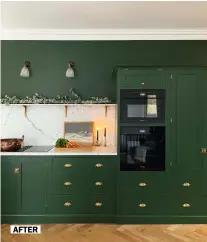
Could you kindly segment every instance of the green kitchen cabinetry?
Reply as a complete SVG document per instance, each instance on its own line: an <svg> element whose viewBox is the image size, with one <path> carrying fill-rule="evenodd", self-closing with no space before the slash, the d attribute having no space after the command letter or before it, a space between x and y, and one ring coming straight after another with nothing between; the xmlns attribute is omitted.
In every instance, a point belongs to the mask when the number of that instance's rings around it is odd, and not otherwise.
<svg viewBox="0 0 207 242"><path fill-rule="evenodd" d="M166 89L165 118L165 142L166 146L165 159L165 169L161 171L125 171L121 170L118 172L117 219L120 223L196 223L207 223L207 210L206 206L207 198L207 101L207 68L143 68L135 70L132 68L125 69L121 68L117 71L117 92L118 100L120 101L120 91L123 89L135 89L144 91L144 89ZM125 124L121 123L120 116L121 110L120 102L118 104L118 133L123 126L140 126L140 123L133 122L133 125L129 122ZM156 81L156 85L150 77L152 72L153 74L153 79L160 78L160 81ZM118 136L118 145L120 145L120 136ZM145 86L146 79L148 81Z"/></svg>
<svg viewBox="0 0 207 242"><path fill-rule="evenodd" d="M19 158L15 156L2 156L1 159L1 213L4 214L9 214L16 215L21 213L21 162Z"/></svg>

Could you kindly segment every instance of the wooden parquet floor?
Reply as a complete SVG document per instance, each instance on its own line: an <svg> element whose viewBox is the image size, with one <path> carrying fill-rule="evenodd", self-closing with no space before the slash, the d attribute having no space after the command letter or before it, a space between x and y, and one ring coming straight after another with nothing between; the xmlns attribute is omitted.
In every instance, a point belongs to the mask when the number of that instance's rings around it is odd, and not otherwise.
<svg viewBox="0 0 207 242"><path fill-rule="evenodd" d="M41 235L10 235L10 226L3 224L1 227L1 241L4 242L184 242L207 242L207 225L121 225L95 224L50 224L41 226Z"/></svg>

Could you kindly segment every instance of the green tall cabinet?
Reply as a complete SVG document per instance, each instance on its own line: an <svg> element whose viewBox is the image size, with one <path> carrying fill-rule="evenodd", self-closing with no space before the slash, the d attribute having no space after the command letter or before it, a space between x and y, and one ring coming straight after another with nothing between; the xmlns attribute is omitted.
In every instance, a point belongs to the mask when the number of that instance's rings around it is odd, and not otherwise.
<svg viewBox="0 0 207 242"><path fill-rule="evenodd" d="M166 89L165 118L166 137L165 171L119 171L118 176L118 218L121 223L198 223L207 223L207 217L207 146L207 68L149 68L131 68L119 69L117 75L118 118L118 132L123 125L120 120L120 91L123 89ZM118 136L118 144L120 144L120 136ZM145 82L148 84L145 88ZM135 123L133 125L141 125ZM128 123L125 125L132 125Z"/></svg>

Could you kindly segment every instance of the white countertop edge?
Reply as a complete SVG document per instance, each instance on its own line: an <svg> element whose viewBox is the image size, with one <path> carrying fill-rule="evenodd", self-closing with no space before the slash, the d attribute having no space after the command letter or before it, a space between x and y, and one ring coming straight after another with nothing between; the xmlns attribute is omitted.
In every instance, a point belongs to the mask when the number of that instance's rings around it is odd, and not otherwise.
<svg viewBox="0 0 207 242"><path fill-rule="evenodd" d="M101 155L117 155L117 153L107 152L100 152L102 153L94 152L0 152L0 156L82 156Z"/></svg>

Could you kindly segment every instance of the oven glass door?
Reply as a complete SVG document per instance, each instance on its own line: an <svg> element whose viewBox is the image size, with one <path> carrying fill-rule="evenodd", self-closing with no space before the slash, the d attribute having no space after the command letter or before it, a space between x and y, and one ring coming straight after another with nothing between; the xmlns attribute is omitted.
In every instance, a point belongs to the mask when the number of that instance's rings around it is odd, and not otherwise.
<svg viewBox="0 0 207 242"><path fill-rule="evenodd" d="M125 171L161 171L165 170L165 126L155 127L121 127L120 144L120 170Z"/></svg>

